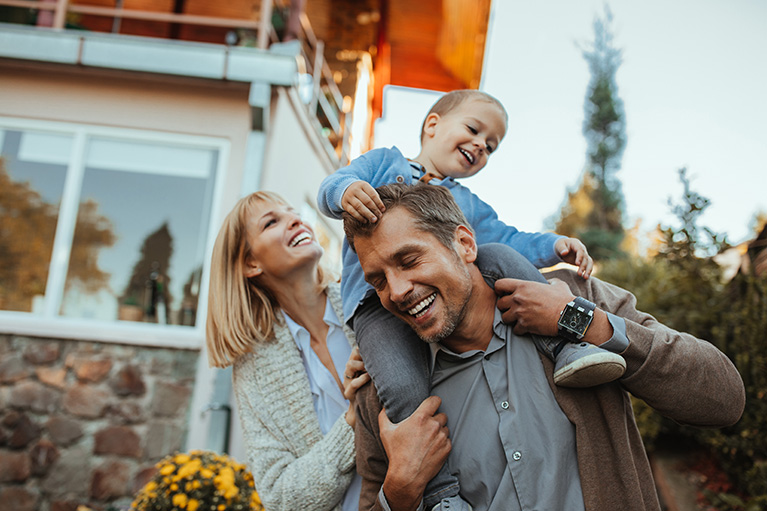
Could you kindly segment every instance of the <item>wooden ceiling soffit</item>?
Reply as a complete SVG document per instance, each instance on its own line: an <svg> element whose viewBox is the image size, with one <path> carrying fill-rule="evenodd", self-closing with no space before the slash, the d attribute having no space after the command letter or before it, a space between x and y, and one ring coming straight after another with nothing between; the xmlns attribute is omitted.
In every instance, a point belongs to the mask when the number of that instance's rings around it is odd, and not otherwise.
<svg viewBox="0 0 767 511"><path fill-rule="evenodd" d="M470 88L479 88L489 19L491 0L442 0L442 21L437 49L437 56L443 66L462 82Z"/></svg>

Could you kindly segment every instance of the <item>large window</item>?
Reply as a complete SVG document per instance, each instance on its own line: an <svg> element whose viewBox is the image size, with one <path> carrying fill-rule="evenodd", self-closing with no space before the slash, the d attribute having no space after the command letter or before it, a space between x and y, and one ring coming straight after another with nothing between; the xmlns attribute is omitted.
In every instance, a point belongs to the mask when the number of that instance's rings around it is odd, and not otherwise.
<svg viewBox="0 0 767 511"><path fill-rule="evenodd" d="M213 139L89 127L27 123L0 119L0 313L12 312L42 319L74 319L103 322L125 322L196 326L200 292L216 182L221 171L224 142Z"/></svg>

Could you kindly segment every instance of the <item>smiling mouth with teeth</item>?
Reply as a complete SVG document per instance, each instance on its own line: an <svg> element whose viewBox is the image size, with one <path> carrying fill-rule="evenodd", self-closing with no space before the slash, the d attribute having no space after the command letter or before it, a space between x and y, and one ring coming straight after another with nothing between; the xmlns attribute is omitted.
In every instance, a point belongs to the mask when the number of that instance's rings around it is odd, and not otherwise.
<svg viewBox="0 0 767 511"><path fill-rule="evenodd" d="M290 246L291 248L296 246L305 241L310 240L311 240L311 235L307 232L303 232L299 234L291 241Z"/></svg>
<svg viewBox="0 0 767 511"><path fill-rule="evenodd" d="M424 315L426 311L436 298L436 293L434 293L426 298L422 300L413 307L407 310L408 314L415 317L415 318L419 318Z"/></svg>
<svg viewBox="0 0 767 511"><path fill-rule="evenodd" d="M475 163L475 159L474 156L465 150L459 147L460 148L458 148L462 155L466 158L469 163L473 165Z"/></svg>

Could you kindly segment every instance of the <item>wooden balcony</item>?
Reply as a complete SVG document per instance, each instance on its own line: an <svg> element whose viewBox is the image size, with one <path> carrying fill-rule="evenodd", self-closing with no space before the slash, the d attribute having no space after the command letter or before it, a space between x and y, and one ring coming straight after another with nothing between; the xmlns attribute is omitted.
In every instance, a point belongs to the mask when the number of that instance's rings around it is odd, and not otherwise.
<svg viewBox="0 0 767 511"><path fill-rule="evenodd" d="M224 3L201 0L0 0L0 20L47 27L55 31L66 29L219 44L231 46L248 46L266 50L274 43L280 42L280 28L285 25L289 4L283 1L233 0ZM351 98L345 100L339 89L337 80L324 55L325 44L315 36L306 13L300 15L300 28L294 48L303 71L301 87L310 116L316 120L316 129L328 144L328 152L341 166L349 162L349 144L348 113L351 108Z"/></svg>

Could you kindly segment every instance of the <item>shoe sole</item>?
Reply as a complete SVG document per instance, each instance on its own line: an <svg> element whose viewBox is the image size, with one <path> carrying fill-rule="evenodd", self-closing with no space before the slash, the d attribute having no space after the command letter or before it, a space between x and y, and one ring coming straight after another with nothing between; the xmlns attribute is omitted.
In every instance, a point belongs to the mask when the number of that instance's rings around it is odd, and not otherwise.
<svg viewBox="0 0 767 511"><path fill-rule="evenodd" d="M625 371L625 361L620 356L611 356L602 361L594 361L592 357L587 357L576 361L561 369L554 374L554 381L556 385L564 387L579 388L590 387L613 381L622 376Z"/></svg>

